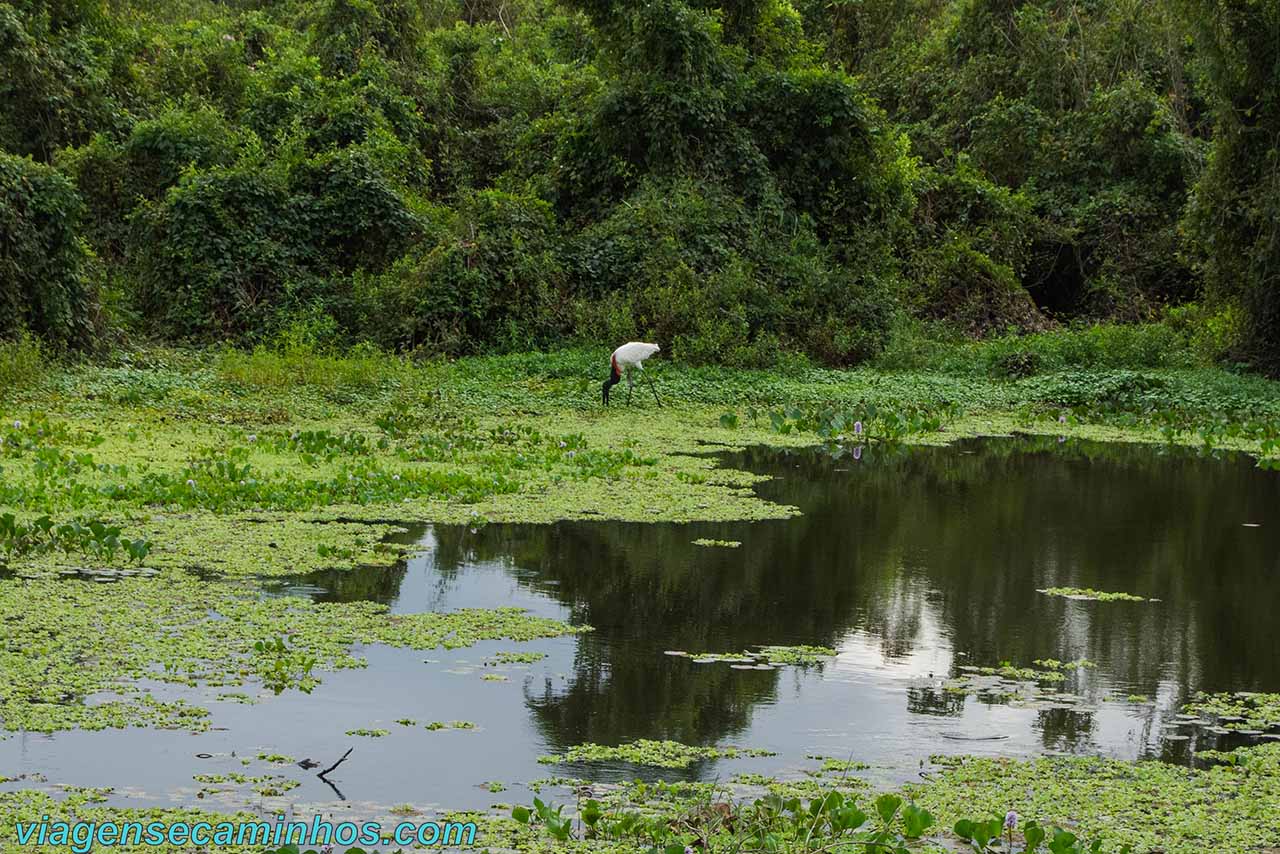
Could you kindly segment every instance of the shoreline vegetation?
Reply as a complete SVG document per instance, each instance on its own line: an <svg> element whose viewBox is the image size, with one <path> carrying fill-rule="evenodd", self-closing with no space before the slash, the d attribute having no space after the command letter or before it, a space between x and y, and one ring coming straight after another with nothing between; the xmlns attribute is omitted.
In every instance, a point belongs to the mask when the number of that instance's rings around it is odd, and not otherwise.
<svg viewBox="0 0 1280 854"><path fill-rule="evenodd" d="M11 656L3 671L5 727L38 731L125 726L207 727L207 712L193 705L157 703L130 682L158 665L171 684L309 690L330 668L358 666L345 639L427 649L501 637L514 641L587 630L506 610L390 617L380 608L251 596L259 578L396 562L407 548L386 540L406 523L548 522L557 519L695 520L785 518L797 511L763 502L752 491L755 475L722 467L714 451L751 445L842 446L952 442L963 437L1011 433L1185 446L1200 454L1242 450L1266 465L1275 458L1280 384L1209 367L1116 358L1102 367L1070 363L1020 378L993 373L995 344L966 346L933 369L836 371L804 365L769 371L693 367L667 362L650 365L667 404L601 407L595 398L604 352L575 350L418 363L368 350L346 353L295 345L250 350L123 350L100 360L38 360L4 393L0 416L0 554L7 574L0 606L11 635L51 633L62 640L33 670ZM565 837L563 818L531 808L523 824L503 809L482 817L481 845L520 850L624 850L642 834L705 836L709 850L738 850L744 827L772 828L787 850L803 850L793 796L829 837L860 813L911 851L963 847L954 823L981 838L984 820L1017 811L1019 847L1026 820L1068 828L1106 851L1256 851L1255 842L1280 835L1280 812L1261 807L1280 801L1277 747L1266 745L1232 754L1206 770L1082 757L1017 760L936 757L934 777L899 791L906 799L885 819L851 761L804 781L760 780L731 796L710 788L623 787L601 801L598 834L575 822ZM134 815L93 805L93 796L0 791L1 838L32 808L78 817ZM43 695L79 697L107 683L122 686L117 702L46 704ZM1142 337L1148 330L1050 333L1039 346L1067 350L1073 337ZM114 584L60 581L71 569L110 574ZM1230 714L1230 698L1200 704L1214 714ZM235 615L235 620L191 619L200 609ZM859 804L838 815L830 791ZM144 616L133 619L125 601L149 603ZM44 603L38 624L29 618L32 596ZM1183 791L1175 816L1165 791Z"/></svg>

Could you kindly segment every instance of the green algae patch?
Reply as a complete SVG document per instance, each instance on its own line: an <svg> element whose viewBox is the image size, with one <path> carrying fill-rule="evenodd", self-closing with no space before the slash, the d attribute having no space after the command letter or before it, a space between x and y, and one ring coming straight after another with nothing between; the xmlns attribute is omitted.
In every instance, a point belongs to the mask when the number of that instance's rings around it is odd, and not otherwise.
<svg viewBox="0 0 1280 854"><path fill-rule="evenodd" d="M166 572L154 578L127 577L108 584L43 578L9 580L0 585L0 623L6 627L6 644L0 648L0 715L5 729L48 732L72 728L95 729L146 726L200 730L209 726L206 710L181 702L164 702L151 695L148 682L222 688L287 679L275 688L304 687L312 666L321 671L364 666L350 651L355 644L382 644L419 649L468 647L482 640L526 641L578 633L590 629L531 615L518 608L469 609L447 613L389 614L385 606L369 602L317 603L298 597L264 597L244 583L202 581L186 573ZM254 647L275 638L282 643L263 644L269 655Z"/></svg>
<svg viewBox="0 0 1280 854"><path fill-rule="evenodd" d="M544 764L619 762L666 768L685 768L697 761L770 756L775 754L765 750L734 747L696 747L670 741L638 740L627 744L611 747L595 744L583 744L571 748L563 754L539 757L538 762Z"/></svg>
<svg viewBox="0 0 1280 854"><path fill-rule="evenodd" d="M703 538L699 538L691 541L694 545L706 547L737 548L743 544L739 541Z"/></svg>
<svg viewBox="0 0 1280 854"><path fill-rule="evenodd" d="M1106 602L1155 602L1159 600L1122 592L1108 592L1095 590L1091 588L1061 587L1054 587L1050 588L1040 589L1036 591L1047 595L1077 600L1082 600Z"/></svg>

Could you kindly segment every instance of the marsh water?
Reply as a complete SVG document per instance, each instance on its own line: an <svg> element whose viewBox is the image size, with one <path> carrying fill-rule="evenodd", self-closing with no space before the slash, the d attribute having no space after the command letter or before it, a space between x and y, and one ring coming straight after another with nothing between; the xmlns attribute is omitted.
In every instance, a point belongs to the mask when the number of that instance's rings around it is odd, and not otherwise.
<svg viewBox="0 0 1280 854"><path fill-rule="evenodd" d="M192 775L243 771L239 759L267 751L329 764L351 746L353 754L325 781L292 765L277 772L302 782L284 801L372 811L393 804L463 808L530 800L526 782L549 776L726 780L738 772L800 776L820 755L869 763L862 775L886 784L915 778L932 753L975 753L1020 756L1062 752L1186 762L1195 750L1235 743L1177 726L1174 716L1194 692L1280 689L1280 476L1259 470L1249 457L1049 438L970 439L947 447L874 448L835 457L818 451L751 450L724 456L722 463L770 476L756 488L763 497L802 511L790 520L705 524L640 524L588 521L550 525L425 526L407 534L421 550L398 568L330 572L267 588L267 595L305 595L327 600L372 599L401 612L509 605L595 627L589 634L523 644L492 642L449 652L365 647L368 669L328 673L313 694L266 695L255 706L215 701L210 691L185 694L210 708L215 729L205 733L122 731L20 734L0 744L0 765L7 774L39 772L62 784L115 787L113 802L241 807L247 802L196 800ZM679 772L616 764L544 765L536 759L586 741L614 745L638 739L766 748L774 757L699 762ZM946 690L968 667L1087 659L1096 666L1070 671L1059 698ZM742 671L724 662L701 664L665 652L739 652L767 643L831 646L837 655L814 666ZM1037 592L1058 585L1137 593L1153 602L1074 601ZM474 721L476 729L430 731L396 725L395 719ZM535 663L491 666L485 660L499 650L545 652ZM382 739L344 736L361 727L390 730ZM694 545L698 538L740 542L737 548ZM482 787L493 780L506 785L501 795Z"/></svg>

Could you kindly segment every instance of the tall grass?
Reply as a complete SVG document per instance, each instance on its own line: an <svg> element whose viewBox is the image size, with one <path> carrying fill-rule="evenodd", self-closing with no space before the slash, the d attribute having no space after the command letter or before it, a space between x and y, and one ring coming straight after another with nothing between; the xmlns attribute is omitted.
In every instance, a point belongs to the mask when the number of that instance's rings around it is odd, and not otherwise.
<svg viewBox="0 0 1280 854"><path fill-rule="evenodd" d="M0 341L0 400L10 399L20 391L34 387L44 377L46 370L45 355L38 340L22 332L17 338L9 341Z"/></svg>
<svg viewBox="0 0 1280 854"><path fill-rule="evenodd" d="M227 382L266 389L285 389L301 386L349 390L378 389L407 380L413 369L405 359L387 354L370 345L359 345L342 354L325 352L308 348L279 349L261 345L250 351L227 349L220 353L217 366L220 378Z"/></svg>
<svg viewBox="0 0 1280 854"><path fill-rule="evenodd" d="M1206 362L1183 332L1166 323L1145 324L1100 324L1026 335L1009 335L978 341L937 338L932 331L917 324L904 324L896 329L888 347L873 363L874 368L887 371L928 371L964 375L1024 375L1073 369L1146 369L1194 367Z"/></svg>
<svg viewBox="0 0 1280 854"><path fill-rule="evenodd" d="M250 352L230 347L219 354L217 367L220 378L225 382L264 389L285 389L303 386L351 392L371 391L404 383L414 370L406 358L389 354L370 343L362 343L341 351L334 344L336 333L331 320L299 319L286 327L269 343L259 345Z"/></svg>

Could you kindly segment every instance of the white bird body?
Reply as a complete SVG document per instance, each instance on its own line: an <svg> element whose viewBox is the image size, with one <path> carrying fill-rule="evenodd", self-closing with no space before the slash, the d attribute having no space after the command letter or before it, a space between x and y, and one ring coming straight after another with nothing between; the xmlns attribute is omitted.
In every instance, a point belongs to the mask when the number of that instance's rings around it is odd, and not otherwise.
<svg viewBox="0 0 1280 854"><path fill-rule="evenodd" d="M659 345L645 342L628 342L615 350L610 356L610 375L603 385L603 403L608 406L610 388L622 380L624 374L628 384L628 403L634 385L631 370L643 371L643 362L660 351ZM650 388L659 407L661 404L650 379Z"/></svg>
<svg viewBox="0 0 1280 854"><path fill-rule="evenodd" d="M643 361L661 350L658 344L639 342L628 342L615 350L611 357L611 364L620 371L632 368L643 370Z"/></svg>

